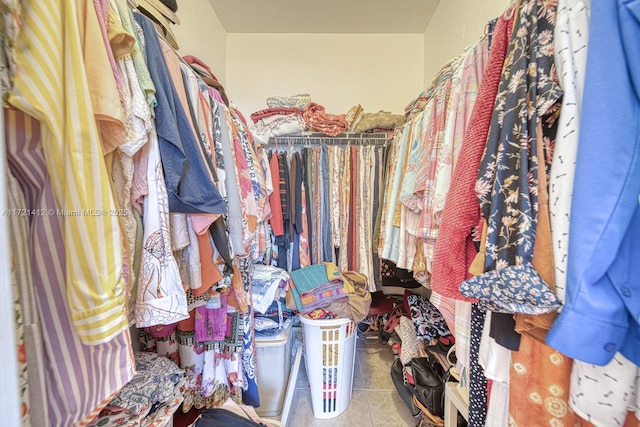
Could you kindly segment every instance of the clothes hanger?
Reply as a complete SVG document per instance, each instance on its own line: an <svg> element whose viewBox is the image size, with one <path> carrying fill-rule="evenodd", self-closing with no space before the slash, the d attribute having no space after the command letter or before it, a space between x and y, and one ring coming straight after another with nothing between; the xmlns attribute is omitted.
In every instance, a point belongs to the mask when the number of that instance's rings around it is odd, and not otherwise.
<svg viewBox="0 0 640 427"><path fill-rule="evenodd" d="M502 15L505 20L510 20L515 12L515 11L519 6L519 0L513 0L509 5L509 6Z"/></svg>

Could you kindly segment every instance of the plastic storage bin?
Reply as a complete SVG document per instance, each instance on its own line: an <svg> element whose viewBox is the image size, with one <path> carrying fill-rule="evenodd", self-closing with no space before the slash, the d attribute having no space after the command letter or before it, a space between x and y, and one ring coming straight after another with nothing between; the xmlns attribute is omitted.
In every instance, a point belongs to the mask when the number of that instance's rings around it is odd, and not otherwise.
<svg viewBox="0 0 640 427"><path fill-rule="evenodd" d="M282 410L290 373L292 345L293 340L291 336L292 326L293 322L289 322L288 326L282 329L282 331L276 335L271 337L263 337L255 336L258 371L258 387L260 402L260 407L256 408L256 412L262 417L276 417L280 416Z"/></svg>
<svg viewBox="0 0 640 427"><path fill-rule="evenodd" d="M303 327L305 358L305 362L311 393L313 412L315 418L326 419L338 416L346 409L350 401L352 393L355 352L356 324L349 319L336 319L316 320L299 316Z"/></svg>

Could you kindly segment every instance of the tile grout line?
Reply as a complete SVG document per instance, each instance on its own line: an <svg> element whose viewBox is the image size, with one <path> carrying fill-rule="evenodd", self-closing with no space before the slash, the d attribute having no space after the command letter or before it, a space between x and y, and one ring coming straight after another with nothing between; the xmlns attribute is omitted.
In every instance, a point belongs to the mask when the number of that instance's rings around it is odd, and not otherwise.
<svg viewBox="0 0 640 427"><path fill-rule="evenodd" d="M373 427L374 427L374 422L371 407L371 403L369 397L369 390L365 390L365 394L367 399L367 405L369 410L370 424Z"/></svg>
<svg viewBox="0 0 640 427"><path fill-rule="evenodd" d="M370 398L369 394L369 390L366 386L363 380L363 386L365 394L365 396L367 400L367 405L369 414L370 422L371 427L374 427L374 423L372 411ZM360 358L360 354L358 352L356 356L362 377L363 379L364 377L364 371L362 366L362 362Z"/></svg>

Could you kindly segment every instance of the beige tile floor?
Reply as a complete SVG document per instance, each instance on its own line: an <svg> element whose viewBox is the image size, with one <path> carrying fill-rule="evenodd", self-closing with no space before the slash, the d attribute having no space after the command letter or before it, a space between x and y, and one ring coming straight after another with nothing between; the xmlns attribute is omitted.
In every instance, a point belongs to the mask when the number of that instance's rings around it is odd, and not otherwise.
<svg viewBox="0 0 640 427"><path fill-rule="evenodd" d="M324 420L314 418L312 409L311 394L308 383L304 362L301 364L298 376L287 427L320 427L324 426L341 427L411 427L416 426L418 420L413 418L405 405L396 392L390 376L390 369L394 356L389 346L380 344L377 340L358 336L356 343L356 358L354 368L354 376L352 397L348 407L343 413L336 417Z"/></svg>

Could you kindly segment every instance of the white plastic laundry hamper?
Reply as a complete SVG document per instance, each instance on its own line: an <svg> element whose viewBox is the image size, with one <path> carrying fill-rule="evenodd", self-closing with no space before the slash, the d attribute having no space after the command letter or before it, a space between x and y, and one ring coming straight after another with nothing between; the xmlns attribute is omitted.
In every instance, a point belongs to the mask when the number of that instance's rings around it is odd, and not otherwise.
<svg viewBox="0 0 640 427"><path fill-rule="evenodd" d="M347 407L351 399L355 358L356 326L351 319L330 319L316 320L299 316L303 327L306 369L310 387L314 417L321 419L333 418L341 414Z"/></svg>

